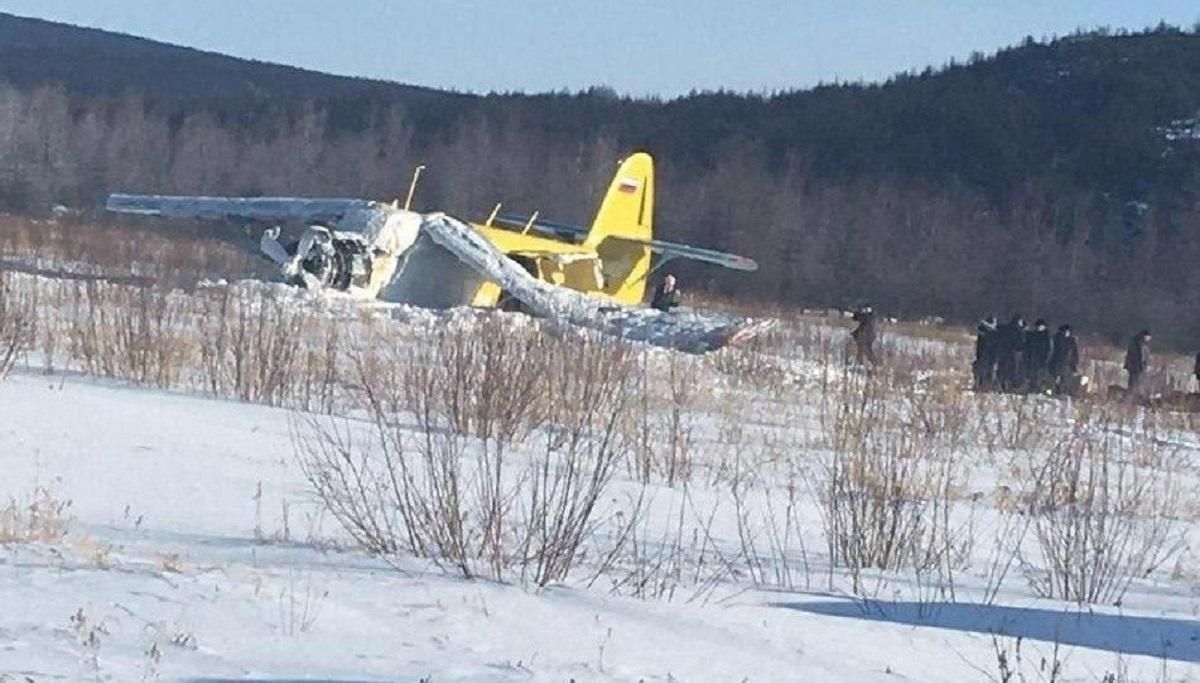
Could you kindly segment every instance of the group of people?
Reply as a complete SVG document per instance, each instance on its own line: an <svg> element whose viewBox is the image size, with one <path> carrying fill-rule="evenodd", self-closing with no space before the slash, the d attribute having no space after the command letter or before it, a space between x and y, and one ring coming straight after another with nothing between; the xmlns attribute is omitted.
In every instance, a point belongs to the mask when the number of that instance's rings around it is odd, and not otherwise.
<svg viewBox="0 0 1200 683"><path fill-rule="evenodd" d="M1069 324L1062 325L1051 336L1046 321L1039 319L1028 329L1021 315L1014 315L1008 323L998 325L995 319L990 317L980 322L977 333L973 369L976 390L1008 392L1074 394L1081 389L1079 369L1080 352L1078 343ZM1131 338L1126 348L1123 367L1128 376L1127 391L1131 396L1143 393L1143 379L1151 364L1151 332L1144 328ZM1200 353L1197 353L1194 374L1200 386Z"/></svg>
<svg viewBox="0 0 1200 683"><path fill-rule="evenodd" d="M1078 342L1069 324L1061 324L1052 336L1045 320L1038 319L1028 328L1022 315L1016 314L1006 323L999 325L994 317L986 317L978 325L972 370L976 390L1016 393L1035 393L1076 394L1081 388L1079 368L1080 354ZM868 303L860 306L851 316L857 325L851 333L858 363L874 365L879 361L875 351L877 324L873 307ZM1144 329L1132 337L1127 347L1123 366L1128 375L1128 390L1132 395L1141 392L1144 374L1150 366L1151 331ZM652 295L651 307L667 313L680 304L680 293L674 275L667 274ZM1200 388L1200 353L1196 353L1194 375Z"/></svg>
<svg viewBox="0 0 1200 683"><path fill-rule="evenodd" d="M1059 394L1073 394L1079 389L1079 347L1070 325L1064 323L1052 335L1045 320L1039 319L1028 329L1022 316L1016 314L1006 323L999 325L993 316L980 321L977 332L973 370L975 388L981 391L1000 391L1016 393L1043 393L1049 391Z"/></svg>

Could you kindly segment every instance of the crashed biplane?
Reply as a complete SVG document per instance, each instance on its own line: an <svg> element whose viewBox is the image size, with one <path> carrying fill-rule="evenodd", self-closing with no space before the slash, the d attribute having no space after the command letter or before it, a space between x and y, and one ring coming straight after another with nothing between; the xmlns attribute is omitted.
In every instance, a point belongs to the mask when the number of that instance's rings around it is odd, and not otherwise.
<svg viewBox="0 0 1200 683"><path fill-rule="evenodd" d="M530 218L498 216L498 207L484 223L465 223L443 213L411 212L412 186L405 205L358 199L196 197L112 194L106 204L110 211L168 217L301 223L306 226L297 240L284 243L278 224L263 231L257 242L258 251L277 266L285 282L313 289L335 289L390 302L440 308L462 305L485 307L516 305L532 314L597 329L629 339L693 351L706 351L751 337L762 325L741 319L684 312L664 313L640 307L652 271L671 259L685 258L750 272L757 268L755 261L736 255L653 238L654 185L653 162L647 153L637 153L622 161L590 228Z"/></svg>

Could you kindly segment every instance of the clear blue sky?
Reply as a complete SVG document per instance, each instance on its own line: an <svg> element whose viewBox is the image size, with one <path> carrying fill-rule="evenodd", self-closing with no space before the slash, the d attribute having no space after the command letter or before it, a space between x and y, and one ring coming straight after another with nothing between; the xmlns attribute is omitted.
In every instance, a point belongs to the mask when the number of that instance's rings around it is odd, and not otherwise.
<svg viewBox="0 0 1200 683"><path fill-rule="evenodd" d="M1200 20L1200 4L1193 0L609 0L493 0L416 2L407 0L0 0L0 11L113 30L223 53L326 71L471 91L577 89L604 84L622 93L676 95L695 89L727 88L759 91L810 86L824 80L881 80L896 72L965 58L974 50L990 52L1031 35L1038 38L1098 26L1140 28L1164 21L1189 27Z"/></svg>

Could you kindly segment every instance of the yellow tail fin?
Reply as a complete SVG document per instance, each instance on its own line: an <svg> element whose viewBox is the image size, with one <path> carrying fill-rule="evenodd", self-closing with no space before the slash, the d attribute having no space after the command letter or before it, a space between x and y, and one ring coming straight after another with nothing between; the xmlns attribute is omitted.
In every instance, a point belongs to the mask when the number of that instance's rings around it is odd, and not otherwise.
<svg viewBox="0 0 1200 683"><path fill-rule="evenodd" d="M648 153L638 152L623 160L602 202L584 244L597 250L603 264L604 292L618 301L628 304L639 304L644 296L651 259L651 250L647 245L639 243L653 239L654 182L652 158Z"/></svg>

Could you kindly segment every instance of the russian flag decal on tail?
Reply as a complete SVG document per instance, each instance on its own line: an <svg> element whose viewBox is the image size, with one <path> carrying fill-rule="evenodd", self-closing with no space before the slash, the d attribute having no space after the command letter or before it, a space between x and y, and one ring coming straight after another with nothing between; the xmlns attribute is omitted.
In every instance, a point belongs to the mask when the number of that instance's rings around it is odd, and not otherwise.
<svg viewBox="0 0 1200 683"><path fill-rule="evenodd" d="M626 193L632 193L637 191L640 186L639 181L632 178L624 177L619 180L619 191Z"/></svg>

